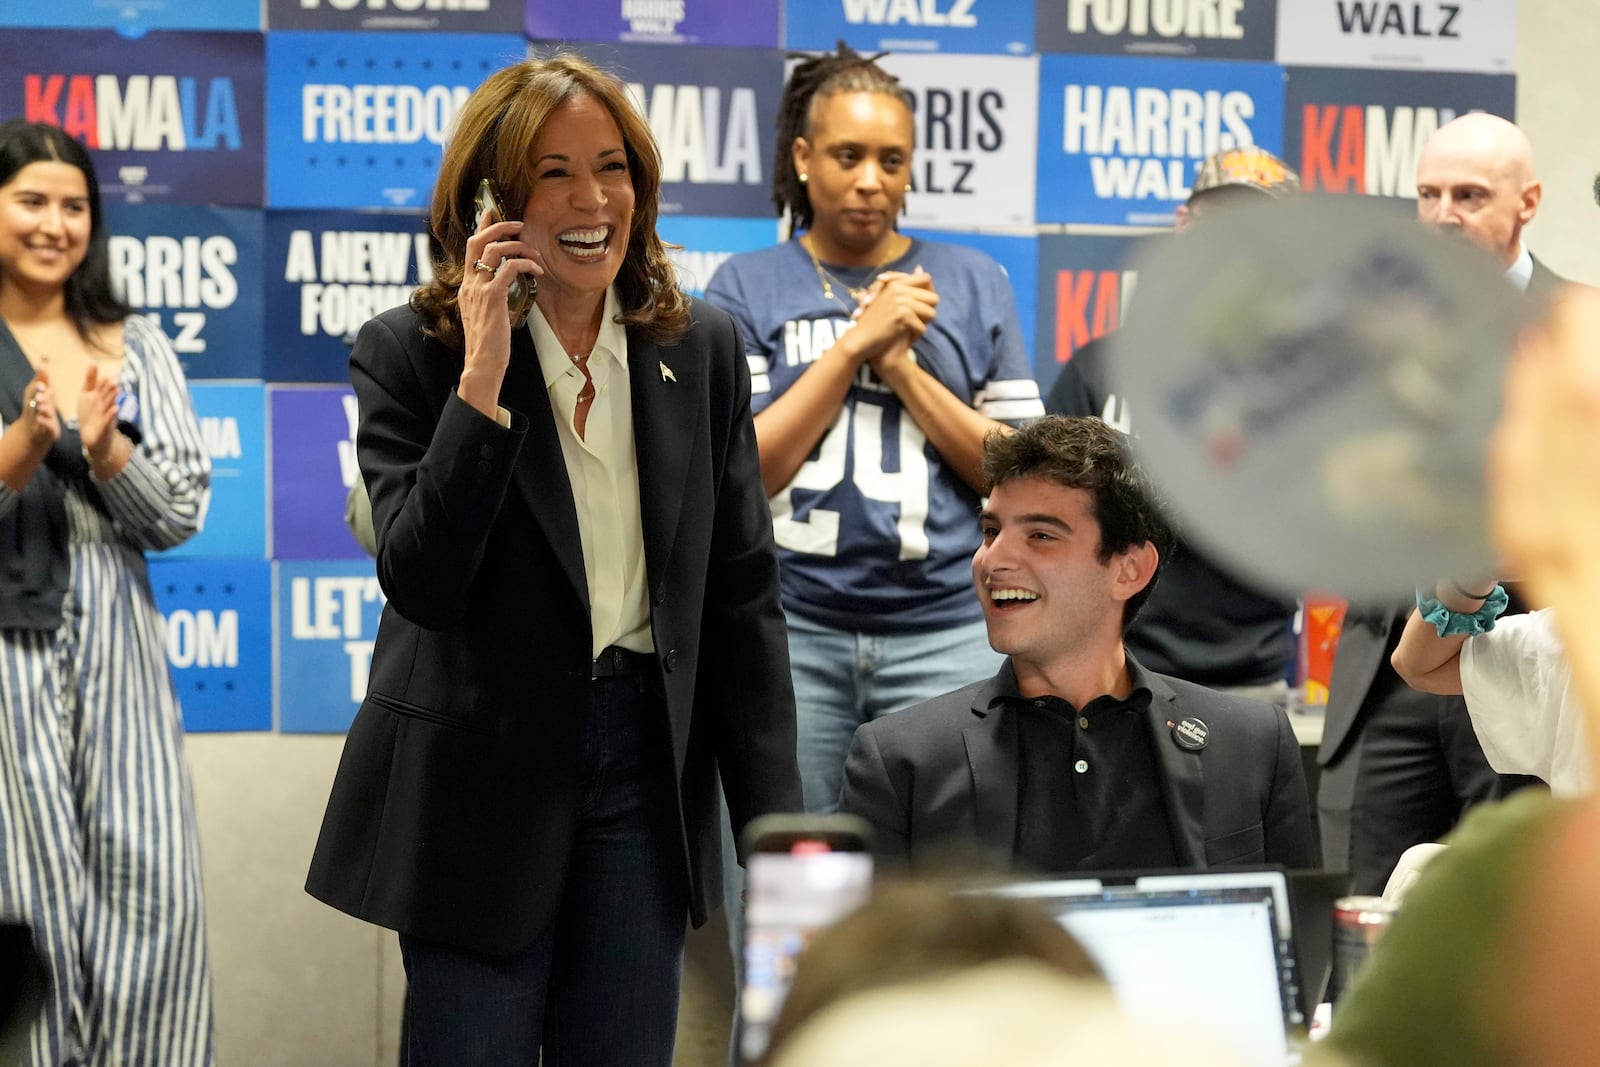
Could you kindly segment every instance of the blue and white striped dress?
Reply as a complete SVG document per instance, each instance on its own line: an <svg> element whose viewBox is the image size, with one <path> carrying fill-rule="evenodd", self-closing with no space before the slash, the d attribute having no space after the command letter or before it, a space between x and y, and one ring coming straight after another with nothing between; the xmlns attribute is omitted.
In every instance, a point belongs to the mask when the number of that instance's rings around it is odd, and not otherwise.
<svg viewBox="0 0 1600 1067"><path fill-rule="evenodd" d="M70 577L59 630L0 630L0 915L27 920L51 975L51 996L31 1035L32 1067L57 1067L70 1057L92 1067L195 1067L214 1063L212 1000L192 786L184 754L181 711L167 666L161 620L151 594L143 551L173 547L199 531L209 498L210 463L177 359L165 337L145 318L126 319L120 389L143 436L125 470L109 482L67 487ZM0 482L0 515L15 507L19 495Z"/></svg>

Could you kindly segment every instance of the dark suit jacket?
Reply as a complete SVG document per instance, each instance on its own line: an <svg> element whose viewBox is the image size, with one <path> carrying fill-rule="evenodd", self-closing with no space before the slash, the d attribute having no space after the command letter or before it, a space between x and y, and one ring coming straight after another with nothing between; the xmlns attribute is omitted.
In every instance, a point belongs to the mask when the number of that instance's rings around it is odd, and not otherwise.
<svg viewBox="0 0 1600 1067"><path fill-rule="evenodd" d="M891 865L941 857L950 847L976 843L991 854L1011 859L1017 836L1019 772L1016 724L1003 708L989 709L995 696L1017 692L1010 662L994 677L859 727L847 760L840 810L865 817L875 827L879 857ZM1297 742L1284 712L1265 703L1229 696L1142 669L1129 657L1134 682L1152 690L1149 725L1170 827L1181 863L1196 868L1267 863L1301 868L1315 865L1307 792ZM1171 724L1193 716L1209 726L1209 742L1198 753L1180 748L1171 737Z"/></svg>
<svg viewBox="0 0 1600 1067"><path fill-rule="evenodd" d="M463 356L422 335L416 313L397 307L363 326L350 362L361 413L357 452L372 502L379 579L388 598L373 651L368 694L350 730L307 881L309 893L356 918L478 952L512 951L531 942L547 925L560 896L579 803L592 640L576 509L538 359L528 330L516 330L500 403L513 414L507 430L456 397ZM670 725L693 922L702 923L720 892L720 839L714 770L718 765L735 829L760 812L801 809L792 692L769 508L760 480L743 343L727 314L696 300L690 333L672 346L657 346L630 329L628 357L652 631Z"/></svg>

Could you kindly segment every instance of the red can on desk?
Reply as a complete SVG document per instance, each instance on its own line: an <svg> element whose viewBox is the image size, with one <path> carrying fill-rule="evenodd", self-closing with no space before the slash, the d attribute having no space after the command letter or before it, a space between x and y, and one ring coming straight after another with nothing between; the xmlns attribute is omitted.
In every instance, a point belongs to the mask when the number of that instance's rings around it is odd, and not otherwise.
<svg viewBox="0 0 1600 1067"><path fill-rule="evenodd" d="M1398 909L1396 902L1377 896L1347 896L1335 901L1333 915L1333 962L1330 1000L1336 1001L1350 985L1370 954L1372 947L1378 940Z"/></svg>

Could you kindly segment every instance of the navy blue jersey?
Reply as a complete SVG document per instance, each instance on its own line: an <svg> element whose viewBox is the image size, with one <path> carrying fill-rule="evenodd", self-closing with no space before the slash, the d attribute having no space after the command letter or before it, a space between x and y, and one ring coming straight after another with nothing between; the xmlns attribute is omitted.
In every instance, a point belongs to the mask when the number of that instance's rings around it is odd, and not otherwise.
<svg viewBox="0 0 1600 1067"><path fill-rule="evenodd" d="M970 559L980 540L978 495L947 466L892 391L864 365L833 424L791 483L771 499L785 607L835 628L874 633L905 633L942 629L978 620L982 612L971 587ZM919 266L929 274L941 299L935 317L913 350L917 364L979 413L1015 424L1043 414L1008 280L998 264L978 250L914 239L905 255L882 268L830 268L836 300L827 299L809 254L798 240L730 258L719 268L706 289L706 299L733 314L745 337L752 378L752 409L758 414L788 387L851 325L846 286L864 286L882 269L912 272Z"/></svg>

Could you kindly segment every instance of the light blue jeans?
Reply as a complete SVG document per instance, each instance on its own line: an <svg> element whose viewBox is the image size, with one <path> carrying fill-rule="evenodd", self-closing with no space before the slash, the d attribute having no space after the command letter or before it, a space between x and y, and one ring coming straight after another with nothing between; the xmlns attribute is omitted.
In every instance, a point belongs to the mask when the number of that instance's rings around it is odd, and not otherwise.
<svg viewBox="0 0 1600 1067"><path fill-rule="evenodd" d="M993 675L1005 658L991 649L983 620L948 630L908 634L864 634L833 629L792 611L787 616L789 648L797 710L798 760L807 812L816 813L836 812L842 787L844 763L854 732L860 725Z"/></svg>

